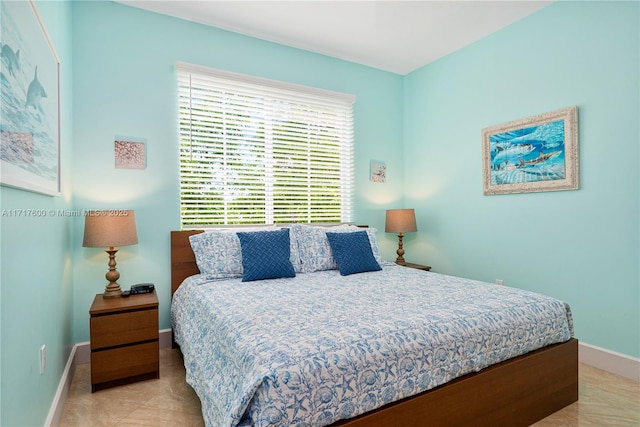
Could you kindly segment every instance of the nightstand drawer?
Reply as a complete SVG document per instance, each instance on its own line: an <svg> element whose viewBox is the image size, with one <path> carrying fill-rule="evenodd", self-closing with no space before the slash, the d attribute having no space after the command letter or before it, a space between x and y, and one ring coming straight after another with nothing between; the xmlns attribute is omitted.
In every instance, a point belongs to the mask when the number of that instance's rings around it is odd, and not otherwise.
<svg viewBox="0 0 640 427"><path fill-rule="evenodd" d="M117 380L149 373L159 373L159 343L157 341L147 343L107 350L93 351L91 354L91 381L92 385Z"/></svg>
<svg viewBox="0 0 640 427"><path fill-rule="evenodd" d="M158 323L158 313L157 309L145 309L143 310L131 311L106 315L96 316L92 316L90 320L91 336L91 348L92 350L148 340L157 339L159 330Z"/></svg>

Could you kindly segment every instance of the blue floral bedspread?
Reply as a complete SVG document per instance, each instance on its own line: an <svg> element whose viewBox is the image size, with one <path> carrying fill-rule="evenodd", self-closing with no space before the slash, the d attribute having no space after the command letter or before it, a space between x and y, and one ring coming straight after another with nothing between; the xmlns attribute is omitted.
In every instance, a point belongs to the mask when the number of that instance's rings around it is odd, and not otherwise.
<svg viewBox="0 0 640 427"><path fill-rule="evenodd" d="M174 337L183 352L188 381L201 399L206 426L321 426L354 416L445 383L455 378L550 344L567 341L574 334L570 310L566 304L553 298L513 288L385 264L382 271L342 276L335 270L299 274L294 278L240 283L240 279L209 281L201 276L194 276L186 280L172 298L172 318Z"/></svg>

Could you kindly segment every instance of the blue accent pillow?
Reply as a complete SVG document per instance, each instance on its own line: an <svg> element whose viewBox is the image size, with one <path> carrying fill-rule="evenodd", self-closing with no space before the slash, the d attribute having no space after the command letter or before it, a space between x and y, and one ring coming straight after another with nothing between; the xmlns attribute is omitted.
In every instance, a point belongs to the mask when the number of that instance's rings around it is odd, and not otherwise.
<svg viewBox="0 0 640 427"><path fill-rule="evenodd" d="M379 264L374 257L369 238L366 231L361 232L343 233L336 233L326 232L327 238L338 267L340 274L344 276L357 273L382 270Z"/></svg>
<svg viewBox="0 0 640 427"><path fill-rule="evenodd" d="M242 280L244 282L266 279L272 279L284 277L295 277L295 271L290 259L290 238L288 228L276 231L238 232L237 235L240 241L242 256L242 265L243 269Z"/></svg>

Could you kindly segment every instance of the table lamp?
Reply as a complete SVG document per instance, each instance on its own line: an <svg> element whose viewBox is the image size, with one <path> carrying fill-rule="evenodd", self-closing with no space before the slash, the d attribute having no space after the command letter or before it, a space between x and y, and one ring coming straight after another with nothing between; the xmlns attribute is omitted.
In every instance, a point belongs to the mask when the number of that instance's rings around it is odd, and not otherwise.
<svg viewBox="0 0 640 427"><path fill-rule="evenodd" d="M85 217L85 223L83 245L85 247L108 247L106 252L109 256L109 270L106 274L106 279L110 282L105 286L104 298L114 298L123 296L120 286L117 282L121 274L116 270L116 263L115 256L118 250L115 246L124 246L138 244L134 210L104 210L102 211L90 211Z"/></svg>
<svg viewBox="0 0 640 427"><path fill-rule="evenodd" d="M398 233L399 244L398 244L396 264L402 265L406 265L406 263L403 256L405 252L403 248L403 237L405 232L416 232L417 228L414 209L393 209L386 211L386 215L385 232L391 232Z"/></svg>

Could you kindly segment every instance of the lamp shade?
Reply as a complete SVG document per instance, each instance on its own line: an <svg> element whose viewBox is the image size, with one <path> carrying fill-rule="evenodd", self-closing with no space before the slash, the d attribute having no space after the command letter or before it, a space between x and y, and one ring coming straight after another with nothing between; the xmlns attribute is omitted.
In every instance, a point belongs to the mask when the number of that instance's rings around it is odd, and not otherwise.
<svg viewBox="0 0 640 427"><path fill-rule="evenodd" d="M85 223L83 245L85 247L111 247L132 245L138 243L137 233L135 219L135 215L133 210L104 210L102 211L90 211L85 218Z"/></svg>
<svg viewBox="0 0 640 427"><path fill-rule="evenodd" d="M417 228L414 209L393 209L386 211L386 216L385 231L388 232L402 233L409 232L416 232Z"/></svg>

